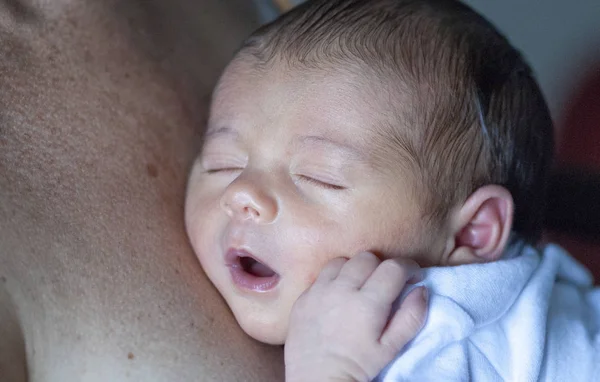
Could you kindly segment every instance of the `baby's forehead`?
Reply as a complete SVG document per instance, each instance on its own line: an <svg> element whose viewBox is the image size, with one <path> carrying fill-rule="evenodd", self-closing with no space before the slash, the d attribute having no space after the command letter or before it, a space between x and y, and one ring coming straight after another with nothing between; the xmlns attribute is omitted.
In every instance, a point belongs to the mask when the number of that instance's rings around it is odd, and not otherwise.
<svg viewBox="0 0 600 382"><path fill-rule="evenodd" d="M333 64L325 62L319 66L306 66L278 61L262 64L255 58L247 54L237 56L226 69L217 86L214 93L215 106L230 107L232 103L243 101L259 104L261 100L277 97L291 111L296 106L307 106L305 115L331 115L336 113L341 116L352 117L366 129L382 120L397 124L397 119L412 102L408 87L396 78L371 70L364 65L353 65Z"/></svg>
<svg viewBox="0 0 600 382"><path fill-rule="evenodd" d="M322 137L356 149L367 158L372 167L387 172L396 172L400 168L408 169L411 161L403 136L410 136L415 134L405 117L406 106L412 104L405 86L386 81L360 68L349 70L345 68L306 68L275 63L259 68L255 59L246 57L236 58L226 70L216 90L209 126L209 130L226 126L235 130L241 129L254 135L260 129L267 136L284 132L288 140L294 137ZM269 126L272 122L277 126Z"/></svg>

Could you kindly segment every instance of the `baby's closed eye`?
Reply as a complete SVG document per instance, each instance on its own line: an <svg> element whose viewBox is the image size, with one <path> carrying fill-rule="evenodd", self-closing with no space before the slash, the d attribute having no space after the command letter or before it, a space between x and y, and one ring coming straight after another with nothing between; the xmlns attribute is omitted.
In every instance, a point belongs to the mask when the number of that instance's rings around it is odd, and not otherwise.
<svg viewBox="0 0 600 382"><path fill-rule="evenodd" d="M324 188L334 190L344 190L349 188L339 183L339 181L328 179L323 177L306 175L301 174L297 174L296 177L299 181L304 182Z"/></svg>
<svg viewBox="0 0 600 382"><path fill-rule="evenodd" d="M247 164L247 160L239 155L222 152L206 152L202 154L200 162L204 170L207 174L239 172L244 170Z"/></svg>

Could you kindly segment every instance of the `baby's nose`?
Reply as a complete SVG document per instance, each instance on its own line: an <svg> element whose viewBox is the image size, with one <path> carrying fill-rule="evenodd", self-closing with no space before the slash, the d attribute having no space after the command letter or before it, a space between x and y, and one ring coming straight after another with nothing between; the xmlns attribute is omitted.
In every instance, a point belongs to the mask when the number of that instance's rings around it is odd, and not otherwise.
<svg viewBox="0 0 600 382"><path fill-rule="evenodd" d="M233 219L246 220L250 219L259 224L268 224L274 221L278 213L278 204L276 199L260 187L247 180L238 178L230 184L220 201L221 208Z"/></svg>

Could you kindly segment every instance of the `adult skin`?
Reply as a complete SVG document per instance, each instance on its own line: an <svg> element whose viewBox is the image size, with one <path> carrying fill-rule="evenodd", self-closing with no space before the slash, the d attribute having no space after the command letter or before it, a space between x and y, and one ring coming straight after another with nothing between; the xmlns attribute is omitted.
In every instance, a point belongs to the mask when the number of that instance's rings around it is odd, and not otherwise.
<svg viewBox="0 0 600 382"><path fill-rule="evenodd" d="M183 206L186 177L199 144L210 89L232 51L253 26L245 0L161 1L4 0L0 2L0 381L204 381L271 381L283 379L282 349L260 345L242 333L190 250L183 226Z"/></svg>

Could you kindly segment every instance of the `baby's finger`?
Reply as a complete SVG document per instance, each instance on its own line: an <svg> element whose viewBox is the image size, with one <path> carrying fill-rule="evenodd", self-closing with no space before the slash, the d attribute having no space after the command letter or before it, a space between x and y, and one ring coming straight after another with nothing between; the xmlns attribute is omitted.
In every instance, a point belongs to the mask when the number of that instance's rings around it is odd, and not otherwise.
<svg viewBox="0 0 600 382"><path fill-rule="evenodd" d="M341 269L337 278L338 281L354 287L360 288L378 266L380 261L374 254L367 252L362 252L350 259Z"/></svg>
<svg viewBox="0 0 600 382"><path fill-rule="evenodd" d="M325 265L316 279L315 283L324 282L328 282L334 279L339 275L340 271L344 265L348 260L348 259L341 257L337 258L334 258Z"/></svg>
<svg viewBox="0 0 600 382"><path fill-rule="evenodd" d="M402 290L409 279L419 276L421 271L417 263L409 259L390 259L381 263L361 288L361 292L372 296L372 298L385 304L390 304L394 302Z"/></svg>
<svg viewBox="0 0 600 382"><path fill-rule="evenodd" d="M428 308L428 295L426 287L419 287L409 293L403 301L399 308L392 317L380 338L380 343L392 351L391 353L395 354L401 350L404 346L416 336L423 326L426 319Z"/></svg>

